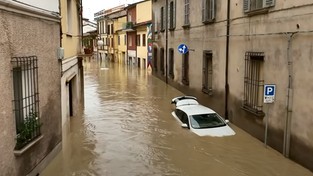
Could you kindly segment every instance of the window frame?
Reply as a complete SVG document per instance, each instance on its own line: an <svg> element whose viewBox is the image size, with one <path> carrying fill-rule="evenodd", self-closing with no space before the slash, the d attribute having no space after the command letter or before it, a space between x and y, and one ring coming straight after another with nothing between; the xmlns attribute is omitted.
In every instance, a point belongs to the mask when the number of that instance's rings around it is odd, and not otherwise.
<svg viewBox="0 0 313 176"><path fill-rule="evenodd" d="M187 86L189 86L189 52L188 52L184 54L182 54L182 83Z"/></svg>
<svg viewBox="0 0 313 176"><path fill-rule="evenodd" d="M207 94L209 95L213 95L213 55L212 51L208 50L207 50L203 52L203 57L202 80L202 92Z"/></svg>
<svg viewBox="0 0 313 176"><path fill-rule="evenodd" d="M183 27L185 28L190 26L190 0L185 0L184 3L184 23Z"/></svg>
<svg viewBox="0 0 313 176"><path fill-rule="evenodd" d="M172 79L174 79L174 49L173 48L169 48L169 77Z"/></svg>
<svg viewBox="0 0 313 176"><path fill-rule="evenodd" d="M176 27L176 0L172 0L174 1L170 1L169 6L169 10L168 8L169 12L169 30L174 30Z"/></svg>
<svg viewBox="0 0 313 176"><path fill-rule="evenodd" d="M160 26L161 30L159 31L164 32L165 30L165 11L163 5L160 9Z"/></svg>

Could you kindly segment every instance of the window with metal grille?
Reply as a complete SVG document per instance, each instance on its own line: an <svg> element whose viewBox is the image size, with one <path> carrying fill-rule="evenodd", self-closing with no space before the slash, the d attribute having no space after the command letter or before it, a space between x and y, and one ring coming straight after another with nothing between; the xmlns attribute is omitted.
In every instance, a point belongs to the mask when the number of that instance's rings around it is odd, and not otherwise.
<svg viewBox="0 0 313 176"><path fill-rule="evenodd" d="M182 61L182 83L185 85L189 85L189 52L185 53L187 54L182 54L182 58L183 56Z"/></svg>
<svg viewBox="0 0 313 176"><path fill-rule="evenodd" d="M30 57L13 57L11 61L12 65L14 100L13 98L14 113L16 125L16 145L15 149L20 149L22 148L40 135L40 131L39 110L39 103L38 80L38 73L37 56L32 56Z"/></svg>
<svg viewBox="0 0 313 176"><path fill-rule="evenodd" d="M244 85L244 92L243 109L244 109L258 116L264 116L264 113L262 109L263 107L263 87L264 83L263 76L264 53L262 52L247 52L245 55L245 64Z"/></svg>
<svg viewBox="0 0 313 176"><path fill-rule="evenodd" d="M190 16L190 5L189 0L185 0L184 11L184 25L189 25L190 23L189 14Z"/></svg>
<svg viewBox="0 0 313 176"><path fill-rule="evenodd" d="M215 18L215 0L202 0L202 22L205 23L213 22L213 21Z"/></svg>
<svg viewBox="0 0 313 176"><path fill-rule="evenodd" d="M172 79L174 79L174 50L175 49L171 48L169 50L169 77Z"/></svg>
<svg viewBox="0 0 313 176"><path fill-rule="evenodd" d="M164 48L161 48L160 51L160 70L163 76L165 74L164 67Z"/></svg>
<svg viewBox="0 0 313 176"><path fill-rule="evenodd" d="M206 93L207 94L212 95L213 89L212 91L213 74L213 56L211 51L204 51L203 58L203 72L202 79L203 77L202 84L202 92Z"/></svg>
<svg viewBox="0 0 313 176"><path fill-rule="evenodd" d="M244 0L243 6L244 12L247 12L257 10L264 8L270 7L275 5L275 0Z"/></svg>

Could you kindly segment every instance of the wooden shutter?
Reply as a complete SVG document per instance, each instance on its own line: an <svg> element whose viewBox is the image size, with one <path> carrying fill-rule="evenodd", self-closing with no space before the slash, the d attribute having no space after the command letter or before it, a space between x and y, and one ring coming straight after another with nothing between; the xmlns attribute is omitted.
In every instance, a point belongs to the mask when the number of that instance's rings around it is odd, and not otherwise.
<svg viewBox="0 0 313 176"><path fill-rule="evenodd" d="M246 12L250 11L250 0L244 0L243 3L243 8L244 12Z"/></svg>
<svg viewBox="0 0 313 176"><path fill-rule="evenodd" d="M203 22L206 21L205 15L206 13L206 0L202 0L202 20Z"/></svg>
<svg viewBox="0 0 313 176"><path fill-rule="evenodd" d="M214 20L215 18L215 0L210 0L210 20Z"/></svg>
<svg viewBox="0 0 313 176"><path fill-rule="evenodd" d="M176 6L177 2L178 1L174 0L173 14L173 28L177 27L176 26Z"/></svg>

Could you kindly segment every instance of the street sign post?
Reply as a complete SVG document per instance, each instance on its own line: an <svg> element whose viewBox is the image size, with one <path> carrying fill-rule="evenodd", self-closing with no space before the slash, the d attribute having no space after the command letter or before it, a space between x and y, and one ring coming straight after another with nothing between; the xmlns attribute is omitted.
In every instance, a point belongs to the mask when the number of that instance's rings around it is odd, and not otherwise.
<svg viewBox="0 0 313 176"><path fill-rule="evenodd" d="M275 97L276 85L272 84L267 84L265 85L264 86L264 103L274 103Z"/></svg>
<svg viewBox="0 0 313 176"><path fill-rule="evenodd" d="M178 52L182 54L185 54L189 51L187 45L183 44L180 44L178 47Z"/></svg>
<svg viewBox="0 0 313 176"><path fill-rule="evenodd" d="M276 90L276 85L272 84L265 84L264 87L264 103L268 104L273 103L274 103ZM269 104L267 107L266 119L265 130L265 134L264 141L266 147L267 145L268 130L269 116Z"/></svg>

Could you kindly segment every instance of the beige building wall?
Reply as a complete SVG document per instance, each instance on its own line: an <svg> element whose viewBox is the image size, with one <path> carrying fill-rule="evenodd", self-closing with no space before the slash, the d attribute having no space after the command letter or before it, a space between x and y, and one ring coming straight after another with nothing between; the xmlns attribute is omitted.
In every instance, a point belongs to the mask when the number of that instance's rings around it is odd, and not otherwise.
<svg viewBox="0 0 313 176"><path fill-rule="evenodd" d="M312 31L313 25L306 22L313 18L311 11L313 6L311 2L303 0L301 1L292 1L288 2L276 1L275 5L269 8L265 14L253 15L248 17L240 8L244 5L239 2L237 7L232 3L234 20L231 21L230 60L229 80L230 86L230 109L231 119L239 126L254 134L259 140L264 140L264 128L266 121L266 117L261 118L240 110L240 104L243 100L244 92L245 52L264 52L263 75L265 84L276 84L276 96L275 103L267 105L263 103L263 112L269 115L269 128L268 143L273 147L279 151L284 152L296 161L313 170L311 157L313 153L313 144L312 140L313 134L311 129L312 121L309 114L313 112L313 105L310 103L313 97L310 90L313 86L310 80L312 79L312 53L313 35ZM291 103L290 123L290 127L286 126L287 110L287 102ZM285 129L290 129L290 145L286 144L284 140L284 134L289 134ZM291 76L293 88L292 93L289 97L288 95L289 76ZM292 68L290 72L288 62L288 57L292 64ZM251 126L247 119L257 124L256 126ZM286 151L290 147L290 152ZM290 44L288 49L288 41Z"/></svg>
<svg viewBox="0 0 313 176"><path fill-rule="evenodd" d="M45 165L43 163L52 151L57 148L61 141L61 107L60 76L61 78L60 65L57 56L57 50L60 46L60 18L43 12L39 12L30 8L24 8L11 5L4 8L7 10L0 10L0 31L2 31L0 38L0 43L1 47L0 56L1 60L0 65L0 83L1 97L0 116L1 120L0 127L0 157L1 155L0 165L1 175L25 175L29 173L33 170L35 176ZM30 147L24 147L25 151L19 150L14 150L16 142L16 129L14 117L12 100L14 99L13 84L13 77L11 59L13 57L24 57L27 56L37 56L38 62L39 106L39 117L42 124L41 129L41 137ZM1 9L3 9L4 4L0 2ZM41 168L35 167L41 165Z"/></svg>
<svg viewBox="0 0 313 176"><path fill-rule="evenodd" d="M265 57L262 66L263 68L261 72L265 84L276 84L276 98L274 104L263 104L263 112L269 116L269 130L267 138L267 142L270 146L283 153L284 149L290 148L285 154L297 162L312 170L313 154L313 134L311 129L312 121L313 105L310 103L313 97L311 90L313 86L312 79L312 67L313 25L307 22L313 17L311 10L313 6L310 0L303 0L299 1L275 1L275 5L257 12L245 13L243 9L243 1L230 1L230 34L228 72L229 94L227 101L228 109L228 116L231 121L260 140L265 141L265 129L266 117L259 117L243 109L245 64L245 52L263 52ZM226 58L227 1L216 1L216 17L213 23L203 24L201 18L201 1L190 1L190 26L184 29L184 1L176 0L176 28L168 31L168 49L173 48L174 54L174 79L168 78L168 83L187 93L192 93L209 106L221 114L225 114ZM161 31L160 9L165 6L165 0L153 2L154 46L154 55L157 62L157 70L153 74L165 81L165 76L160 71L160 49L164 48L164 59L166 59L165 31ZM213 71L212 86L213 90L212 95L202 93L202 75L203 50L212 51ZM177 50L177 46L182 43L186 44L189 48L189 86L182 85L182 56ZM290 105L290 127L286 126L287 110L287 101ZM288 95L289 76L291 77L293 88L289 97ZM290 130L290 145L287 144L288 132ZM292 68L288 67L288 61L292 61ZM284 139L284 133L287 138Z"/></svg>

